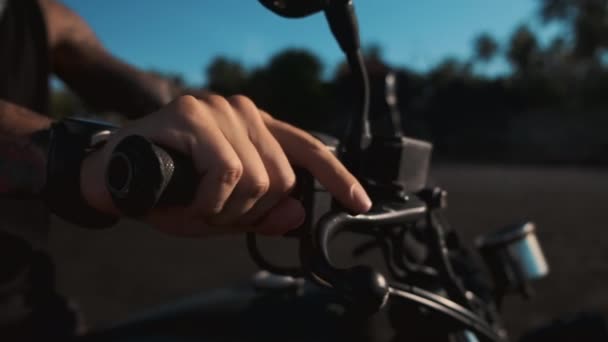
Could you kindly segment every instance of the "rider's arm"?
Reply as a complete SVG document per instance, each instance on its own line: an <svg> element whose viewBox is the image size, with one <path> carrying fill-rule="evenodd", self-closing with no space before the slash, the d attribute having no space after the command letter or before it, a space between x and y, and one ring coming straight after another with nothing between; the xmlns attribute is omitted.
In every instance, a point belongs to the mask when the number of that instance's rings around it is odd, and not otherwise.
<svg viewBox="0 0 608 342"><path fill-rule="evenodd" d="M152 211L146 220L160 229L174 234L192 236L243 231L253 231L271 234L281 234L298 226L305 219L302 204L288 196L295 183L295 176L291 165L299 166L309 171L346 207L355 212L364 212L370 209L371 201L358 181L325 146L304 131L275 119L264 113L248 98L241 96L226 98L214 95L195 97L183 96L163 106L171 97L169 82L141 72L109 55L83 20L64 6L53 0L39 0L45 12L54 71L89 103L102 107L106 104L112 104L114 110L135 114L150 114L133 122L114 133L100 151L89 154L82 164L80 186L85 201L99 211L116 216L120 214L113 204L104 183L106 166L113 148L126 135L135 134L144 136L156 143L173 149L191 158L200 177L194 201L187 208L164 208Z"/></svg>
<svg viewBox="0 0 608 342"><path fill-rule="evenodd" d="M46 18L50 51L53 70L64 82L88 103L99 109L112 110L135 117L155 111L172 99L177 90L168 80L141 71L121 61L109 53L102 45L86 22L75 13L62 4L54 0L39 0Z"/></svg>
<svg viewBox="0 0 608 342"><path fill-rule="evenodd" d="M47 138L46 131L51 124L51 120L19 106L0 100L0 197L19 198L33 198L39 195L45 182Z"/></svg>

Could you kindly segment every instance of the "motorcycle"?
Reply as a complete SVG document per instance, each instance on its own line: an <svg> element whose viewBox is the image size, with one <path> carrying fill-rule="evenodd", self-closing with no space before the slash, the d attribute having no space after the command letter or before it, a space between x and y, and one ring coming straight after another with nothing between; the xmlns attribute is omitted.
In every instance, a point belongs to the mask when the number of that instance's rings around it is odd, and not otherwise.
<svg viewBox="0 0 608 342"><path fill-rule="evenodd" d="M357 21L352 0L259 0L263 5L281 16L295 19L323 11L338 43L345 54L353 76L359 112L352 116L348 135L341 140L322 134L315 134L359 179L373 199L374 206L368 214L352 215L333 200L328 192L306 172L297 170L298 187L293 195L303 201L308 217L300 228L284 237L298 242L300 265L289 267L271 262L265 257L255 233L246 236L250 256L262 269L251 282L221 289L169 305L159 310L77 339L81 341L402 341L506 341L510 339L500 314L501 303L508 294L531 295L531 281L547 276L549 269L531 222L519 223L480 237L475 241L476 251L467 248L455 230L449 226L443 214L447 204L447 192L440 188L426 186L432 150L431 143L402 135L396 102L394 77L387 75L384 89L392 131L372 134L369 117L370 85L359 42ZM176 152L154 144L139 135L123 138L114 151L106 173L107 186L117 207L130 216L139 216L154 207L186 204L192 199L195 174L191 163ZM352 250L356 257L378 249L383 259L379 267L360 264L346 267L335 262L336 239L346 233L367 239Z"/></svg>

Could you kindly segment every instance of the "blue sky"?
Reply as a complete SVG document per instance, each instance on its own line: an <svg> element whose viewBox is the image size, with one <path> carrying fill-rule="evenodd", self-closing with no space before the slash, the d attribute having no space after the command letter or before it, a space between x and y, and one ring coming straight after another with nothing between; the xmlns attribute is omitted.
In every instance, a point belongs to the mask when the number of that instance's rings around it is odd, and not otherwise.
<svg viewBox="0 0 608 342"><path fill-rule="evenodd" d="M326 74L330 74L341 59L341 54L329 31L323 16L318 14L308 18L292 20L279 17L269 12L255 0L176 0L172 1L148 0L64 0L64 2L87 20L104 44L119 57L142 68L180 72L190 84L197 85L204 83L203 69L213 57L220 55L231 57L250 67L262 65L275 53L287 47L307 48L322 58L326 66ZM354 0L359 18L363 44L376 43L382 47L386 59L391 63L423 71L427 70L449 56L468 58L472 53L472 40L481 31L488 32L504 43L517 24L526 23L535 28L542 27L536 18L539 0ZM497 60L483 70L493 75L508 70L506 62Z"/></svg>

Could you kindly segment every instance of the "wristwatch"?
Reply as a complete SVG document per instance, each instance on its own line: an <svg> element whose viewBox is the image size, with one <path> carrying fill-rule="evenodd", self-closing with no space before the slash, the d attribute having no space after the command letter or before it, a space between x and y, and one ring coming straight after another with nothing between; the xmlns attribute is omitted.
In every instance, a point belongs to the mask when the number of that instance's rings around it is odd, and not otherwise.
<svg viewBox="0 0 608 342"><path fill-rule="evenodd" d="M87 204L82 195L80 185L80 174L82 162L88 154L101 147L118 127L104 122L78 118L69 118L54 123L49 130L49 145L47 159L47 172L46 183L42 193L45 202L51 212L65 220L80 226L95 229L104 228L114 225L119 219L101 212Z"/></svg>

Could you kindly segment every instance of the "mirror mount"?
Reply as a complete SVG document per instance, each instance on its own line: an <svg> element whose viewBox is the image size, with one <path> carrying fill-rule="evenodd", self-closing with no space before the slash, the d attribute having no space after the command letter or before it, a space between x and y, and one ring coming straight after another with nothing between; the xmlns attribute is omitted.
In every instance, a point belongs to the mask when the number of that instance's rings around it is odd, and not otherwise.
<svg viewBox="0 0 608 342"><path fill-rule="evenodd" d="M357 19L352 0L259 0L260 3L273 12L281 16L289 18L301 18L322 11L324 12L331 30L341 49L345 53L350 69L356 80L355 97L358 101L359 115L355 115L351 118L346 136L342 141L342 145L340 149L341 158L346 165L354 174L358 175L361 168L361 156L371 143L372 138L369 118L370 88L367 71L361 51Z"/></svg>
<svg viewBox="0 0 608 342"><path fill-rule="evenodd" d="M261 4L273 12L283 17L292 18L300 18L308 16L321 11L326 7L328 0L299 0L295 1L291 0L259 0Z"/></svg>

